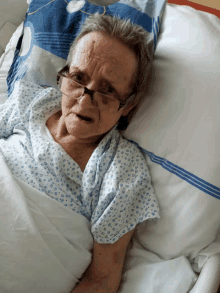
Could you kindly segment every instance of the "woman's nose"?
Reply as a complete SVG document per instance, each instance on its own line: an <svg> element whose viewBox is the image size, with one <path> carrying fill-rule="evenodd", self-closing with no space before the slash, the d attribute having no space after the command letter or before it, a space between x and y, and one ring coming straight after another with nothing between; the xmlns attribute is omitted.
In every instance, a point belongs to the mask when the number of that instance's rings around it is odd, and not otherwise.
<svg viewBox="0 0 220 293"><path fill-rule="evenodd" d="M82 93L81 97L78 98L78 102L81 106L82 107L97 107L96 102L95 100L94 102L94 93L93 91L89 91L84 89L83 93Z"/></svg>
<svg viewBox="0 0 220 293"><path fill-rule="evenodd" d="M94 90L91 90L86 87L84 87L84 95L87 94L88 94L90 95L92 102L94 97L93 96L95 92Z"/></svg>
<svg viewBox="0 0 220 293"><path fill-rule="evenodd" d="M96 81L97 80L90 80L89 83L87 83L86 87L83 88L83 92L81 98L80 97L79 101L81 105L85 103L85 105L89 105L97 108L98 106L96 102L95 96L96 96L95 92L96 92L98 84Z"/></svg>

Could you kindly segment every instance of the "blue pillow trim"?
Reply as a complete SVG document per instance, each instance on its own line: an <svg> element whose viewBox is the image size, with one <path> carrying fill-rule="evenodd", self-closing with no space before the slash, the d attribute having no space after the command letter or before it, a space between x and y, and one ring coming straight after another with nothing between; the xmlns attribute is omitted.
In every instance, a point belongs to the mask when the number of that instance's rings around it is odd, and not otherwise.
<svg viewBox="0 0 220 293"><path fill-rule="evenodd" d="M31 53L32 49L34 45L34 38L31 39L30 47L28 53L24 56L19 56L20 60L23 61L27 59ZM24 25L24 30L25 28L25 27L29 27L31 31L33 37L34 33L34 28L33 24L29 21L28 22L27 20L26 25ZM21 45L20 47L19 51L21 49Z"/></svg>
<svg viewBox="0 0 220 293"><path fill-rule="evenodd" d="M189 172L165 159L155 155L154 153L150 152L143 148L137 143L132 140L128 140L131 142L135 144L142 152L145 156L147 154L150 158L151 161L160 165L165 169L170 172L174 174L182 179L186 181L190 184L204 192L220 200L220 188L209 183Z"/></svg>
<svg viewBox="0 0 220 293"><path fill-rule="evenodd" d="M20 50L23 38L23 35L21 35L19 39L16 47L13 61L8 73L7 80L8 88L8 92L7 90L8 97L10 96L14 88L14 84L18 79L22 79L21 78L20 76L15 77L17 72L20 72L17 69L21 62L20 63L18 57Z"/></svg>
<svg viewBox="0 0 220 293"><path fill-rule="evenodd" d="M33 34L34 44L47 51L63 59L67 59L69 48L71 44L75 38L79 33L80 27L80 23L83 23L85 19L89 16L79 11L71 15L69 15L67 11L64 11L63 5L59 8L62 8L62 14L59 19L55 19L53 23L48 22L46 27L44 21L45 15L50 12L51 7L50 8L50 4L41 11L41 10L35 14L28 16L28 20L23 23L25 27L30 27L30 23L34 23L34 25L32 24L33 30L31 27ZM122 18L131 18L132 22L136 23L143 26L148 32L153 32L153 23L152 19L146 14L136 10L135 9L124 4L117 3L106 7L106 15L118 15ZM103 13L103 7L93 5L86 3L82 10L89 13L93 14L97 12ZM72 26L68 25L72 22ZM55 14L55 9L53 9ZM67 26L65 29L65 24ZM73 24L77 23L77 25Z"/></svg>

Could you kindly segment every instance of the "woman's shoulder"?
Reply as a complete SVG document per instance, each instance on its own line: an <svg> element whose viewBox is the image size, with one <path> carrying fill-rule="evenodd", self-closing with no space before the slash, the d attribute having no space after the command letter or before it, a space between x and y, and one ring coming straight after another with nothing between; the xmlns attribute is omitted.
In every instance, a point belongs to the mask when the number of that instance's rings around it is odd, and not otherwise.
<svg viewBox="0 0 220 293"><path fill-rule="evenodd" d="M29 82L27 81L19 80L14 83L14 87L12 92L10 96L9 95L9 99L15 101L19 103L25 103L25 105L27 105L33 100L36 95L40 93L43 89L42 87L34 83Z"/></svg>
<svg viewBox="0 0 220 293"><path fill-rule="evenodd" d="M127 139L115 128L113 128L103 139L100 143L96 150L96 154L98 151L98 157L109 161L109 163L113 166L117 165L116 166L120 168L123 166L123 167L130 166L131 162L139 162L141 158L143 160L144 158L145 160L143 151L140 146L136 143Z"/></svg>
<svg viewBox="0 0 220 293"><path fill-rule="evenodd" d="M126 170L130 170L135 168L137 172L145 170L147 167L146 159L143 151L141 147L136 143L127 139L120 133L119 133L116 129L114 133L117 138L117 142L118 141L116 150L114 154L114 159L112 160L111 169L113 169L117 168L117 170L121 172L125 172Z"/></svg>
<svg viewBox="0 0 220 293"><path fill-rule="evenodd" d="M116 129L115 128L115 132L117 136L119 139L118 149L123 151L125 150L130 152L131 153L138 154L143 153L143 151L141 147L135 142L126 138Z"/></svg>
<svg viewBox="0 0 220 293"><path fill-rule="evenodd" d="M31 106L31 107L35 105L39 101L43 99L47 99L49 94L50 95L53 91L53 95L57 91L51 87L47 86L42 86L38 84L32 82L21 80L15 82L15 84L14 88L10 97L11 99L16 100L16 103L21 113L25 113L26 110Z"/></svg>
<svg viewBox="0 0 220 293"><path fill-rule="evenodd" d="M14 86L14 90L12 91L12 95L15 90L21 90L23 91L28 90L32 89L30 90L42 91L45 87L39 85L35 83L23 80L17 80L16 82L15 80Z"/></svg>

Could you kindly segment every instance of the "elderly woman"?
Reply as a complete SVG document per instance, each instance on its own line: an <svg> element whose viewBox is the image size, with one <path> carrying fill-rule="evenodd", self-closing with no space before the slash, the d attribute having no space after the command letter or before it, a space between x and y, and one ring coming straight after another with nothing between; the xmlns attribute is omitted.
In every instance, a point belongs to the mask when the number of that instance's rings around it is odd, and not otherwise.
<svg viewBox="0 0 220 293"><path fill-rule="evenodd" d="M79 35L71 46L66 66L58 74L59 90L52 88L44 89L37 85L21 81L17 83L11 96L0 109L0 149L13 175L17 177L56 200L68 208L86 217L91 223L91 232L94 238L93 255L91 263L77 286L73 289L73 293L88 292L117 292L120 282L126 250L136 225L150 218L158 218L159 214L157 202L150 180L148 169L143 155L137 146L123 138L117 129L122 116L127 116L144 94L147 84L147 78L151 62L148 46L148 34L143 28L133 25L127 20L96 14L86 20Z"/></svg>

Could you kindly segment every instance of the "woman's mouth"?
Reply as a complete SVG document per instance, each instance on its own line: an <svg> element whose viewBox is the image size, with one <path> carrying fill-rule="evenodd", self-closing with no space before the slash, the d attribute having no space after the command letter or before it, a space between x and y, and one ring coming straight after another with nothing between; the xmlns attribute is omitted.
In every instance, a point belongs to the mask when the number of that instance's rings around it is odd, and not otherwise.
<svg viewBox="0 0 220 293"><path fill-rule="evenodd" d="M91 118L77 114L75 115L82 120L86 121L87 122L92 122L93 120Z"/></svg>

